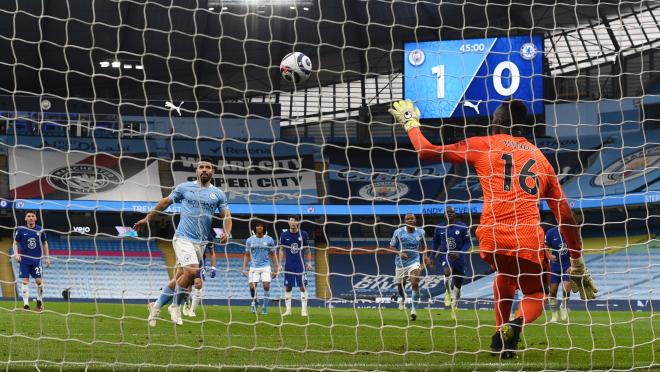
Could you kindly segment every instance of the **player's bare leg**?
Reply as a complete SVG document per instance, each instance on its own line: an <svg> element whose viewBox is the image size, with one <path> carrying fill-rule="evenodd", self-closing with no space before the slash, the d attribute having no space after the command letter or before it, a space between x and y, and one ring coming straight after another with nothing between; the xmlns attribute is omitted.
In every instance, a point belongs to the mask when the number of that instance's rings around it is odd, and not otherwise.
<svg viewBox="0 0 660 372"><path fill-rule="evenodd" d="M557 303L558 303L557 299L558 287L559 287L557 283L551 283L549 286L549 290L548 299L549 305L551 312L551 317L550 322L557 322L558 320ZM570 286L570 281L569 284Z"/></svg>
<svg viewBox="0 0 660 372"><path fill-rule="evenodd" d="M414 321L417 319L416 306L416 302L420 299L419 284L419 276L420 270L416 269L410 273L410 277L412 290L411 303L411 320Z"/></svg>
<svg viewBox="0 0 660 372"><path fill-rule="evenodd" d="M23 278L22 280L22 284L21 289L23 301L23 308L26 312L30 310L29 301L29 278Z"/></svg>
<svg viewBox="0 0 660 372"><path fill-rule="evenodd" d="M563 284L563 295L562 302L560 306L560 316L562 321L567 321L568 319L568 315L567 304L570 297L571 290L571 286L570 281L564 281Z"/></svg>

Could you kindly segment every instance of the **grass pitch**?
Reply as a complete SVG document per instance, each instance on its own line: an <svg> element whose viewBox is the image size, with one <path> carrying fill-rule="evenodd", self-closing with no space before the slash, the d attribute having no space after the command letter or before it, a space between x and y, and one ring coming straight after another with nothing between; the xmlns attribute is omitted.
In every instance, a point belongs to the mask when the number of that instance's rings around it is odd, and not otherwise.
<svg viewBox="0 0 660 372"><path fill-rule="evenodd" d="M146 321L147 311L144 305L72 303L46 303L47 310L42 314L24 312L18 302L0 302L0 366L9 370L24 369L78 369L159 370L167 366L168 370L245 369L289 369L430 370L537 370L660 369L660 344L660 318L656 312L596 312L574 311L570 313L570 324L545 324L545 316L526 328L517 360L502 362L487 351L494 328L493 311L460 310L457 322L451 320L446 310L418 310L418 320L412 323L404 312L392 309L310 308L310 318L299 317L299 307L291 317L282 318L276 302L272 303L269 314L265 316L251 314L246 306L209 306L198 310L196 319L186 318L183 327L171 324L166 309L160 314L165 318L154 328L149 328Z"/></svg>

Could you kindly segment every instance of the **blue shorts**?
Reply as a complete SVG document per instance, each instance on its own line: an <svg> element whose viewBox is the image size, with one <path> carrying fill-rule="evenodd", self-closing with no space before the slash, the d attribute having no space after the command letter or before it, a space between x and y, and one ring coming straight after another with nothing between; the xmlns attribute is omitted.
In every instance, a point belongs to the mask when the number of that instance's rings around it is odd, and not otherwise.
<svg viewBox="0 0 660 372"><path fill-rule="evenodd" d="M296 274L298 273L286 273L284 277L284 284L286 287L290 287L292 288L297 286L298 288L307 287L307 274L303 272L303 273Z"/></svg>
<svg viewBox="0 0 660 372"><path fill-rule="evenodd" d="M42 268L40 263L28 263L20 262L20 278L23 279L31 277L36 279L38 278L42 278Z"/></svg>
<svg viewBox="0 0 660 372"><path fill-rule="evenodd" d="M447 258L443 257L440 262L440 269L444 273L444 269L448 267L451 269L452 275L464 275L465 271L464 270L464 262L461 260L451 260Z"/></svg>
<svg viewBox="0 0 660 372"><path fill-rule="evenodd" d="M570 277L568 273L569 266L563 267L559 265L550 265L550 284L558 284L562 282L570 282Z"/></svg>

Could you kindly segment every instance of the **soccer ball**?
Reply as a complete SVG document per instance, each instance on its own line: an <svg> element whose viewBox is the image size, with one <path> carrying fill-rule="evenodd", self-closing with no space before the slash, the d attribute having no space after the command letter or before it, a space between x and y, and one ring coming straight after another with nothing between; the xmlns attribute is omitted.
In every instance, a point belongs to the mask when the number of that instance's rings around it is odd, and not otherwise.
<svg viewBox="0 0 660 372"><path fill-rule="evenodd" d="M308 79L311 74L312 66L311 60L305 54L298 52L294 52L286 55L282 60L280 64L280 70L283 78L290 82L297 83L301 83Z"/></svg>

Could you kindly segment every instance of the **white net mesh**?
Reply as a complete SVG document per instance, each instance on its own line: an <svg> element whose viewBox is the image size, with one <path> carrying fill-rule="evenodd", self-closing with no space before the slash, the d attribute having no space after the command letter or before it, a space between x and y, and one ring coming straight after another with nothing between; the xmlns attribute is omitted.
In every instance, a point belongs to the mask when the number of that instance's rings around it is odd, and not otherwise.
<svg viewBox="0 0 660 372"><path fill-rule="evenodd" d="M652 1L600 2L585 4L545 1L433 2L295 1L45 1L0 4L0 227L0 277L3 299L0 303L0 362L8 371L20 368L180 369L245 368L285 369L620 370L658 368L658 288L660 169L659 5ZM494 330L493 272L479 256L476 235L484 198L476 171L467 164L421 162L406 135L386 111L394 100L409 98L421 109L423 133L435 144L449 144L484 133L494 111L509 95L526 103L532 128L523 134L544 153L555 169L572 209L583 217L582 234L586 262L600 290L596 301L584 302L574 293L563 311L562 288L537 321L526 326L515 360L502 360L489 354ZM138 235L129 229L177 185L196 179L195 168L201 158L217 165L214 184L226 192L234 223L230 244L219 244L223 219L216 215L210 237L216 258L206 257L201 306L177 327L164 305L154 328L148 325L146 302L157 300L173 275L176 258L171 244L179 219L180 203L154 219L147 230ZM288 277L281 273L267 285L243 273L246 242L260 220L276 242L284 235L290 214L301 218L313 252L306 278L310 316L302 316L302 293L294 287L292 315L286 317ZM447 288L443 266L421 270L419 302L411 303L411 283L405 284L406 300L400 300L390 239L408 212L416 214L430 249L445 246L465 249L459 297L454 280ZM281 79L279 61L293 50L310 56L314 70L309 80L295 86ZM15 243L28 260L45 234L52 264L16 261ZM465 227L462 231L440 228L447 206L452 206ZM32 209L46 234L23 228L24 241L13 243ZM549 225L555 223L545 203L540 218ZM257 281L254 311L248 281ZM43 275L43 297L33 277ZM433 239L436 232L463 236Z"/></svg>

